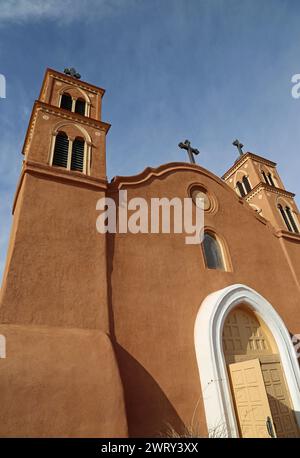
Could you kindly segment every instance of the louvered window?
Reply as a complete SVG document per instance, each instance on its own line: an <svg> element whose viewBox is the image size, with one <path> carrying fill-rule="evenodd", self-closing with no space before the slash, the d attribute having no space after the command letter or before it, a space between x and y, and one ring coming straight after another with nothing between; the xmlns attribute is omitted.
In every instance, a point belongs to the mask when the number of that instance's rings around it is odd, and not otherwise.
<svg viewBox="0 0 300 458"><path fill-rule="evenodd" d="M72 98L68 93L64 93L61 98L61 100L60 107L67 110L72 111Z"/></svg>
<svg viewBox="0 0 300 458"><path fill-rule="evenodd" d="M71 170L73 170L83 172L84 164L84 140L80 138L76 138L73 143L72 149Z"/></svg>
<svg viewBox="0 0 300 458"><path fill-rule="evenodd" d="M54 150L53 160L52 165L67 168L68 162L68 154L69 142L68 138L66 134L62 132L59 132L56 137L55 145Z"/></svg>
<svg viewBox="0 0 300 458"><path fill-rule="evenodd" d="M79 114L84 116L85 114L85 101L81 99L77 99L76 101L75 108L75 112Z"/></svg>

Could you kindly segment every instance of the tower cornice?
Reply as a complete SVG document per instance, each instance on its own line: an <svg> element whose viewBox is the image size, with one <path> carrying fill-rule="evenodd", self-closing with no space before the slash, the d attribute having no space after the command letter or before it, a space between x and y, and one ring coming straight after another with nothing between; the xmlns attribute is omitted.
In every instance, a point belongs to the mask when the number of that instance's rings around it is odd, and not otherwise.
<svg viewBox="0 0 300 458"><path fill-rule="evenodd" d="M300 234L281 229L281 230L274 231L275 236L279 238L282 238L295 241L299 243L300 243Z"/></svg>
<svg viewBox="0 0 300 458"><path fill-rule="evenodd" d="M222 177L223 181L227 179L234 173L246 162L248 158L252 158L253 160L261 163L262 164L273 167L276 167L277 164L274 162L255 154L251 152L247 152L237 159L237 160L233 165Z"/></svg>
<svg viewBox="0 0 300 458"><path fill-rule="evenodd" d="M46 113L55 114L58 118L62 119L66 119L71 121L80 123L80 124L104 131L106 135L111 126L110 124L105 122L93 119L58 107L36 100L34 104L31 116L26 134L25 139L22 150L22 154L24 155L28 141L30 139L32 131L33 131L38 111L41 110Z"/></svg>
<svg viewBox="0 0 300 458"><path fill-rule="evenodd" d="M97 178L86 175L80 172L65 170L61 168L57 168L46 164L43 164L32 161L24 160L21 173L17 187L12 209L12 215L14 212L18 197L25 175L29 174L43 177L47 179L53 179L78 185L96 189L100 191L106 191L108 183L106 179Z"/></svg>
<svg viewBox="0 0 300 458"><path fill-rule="evenodd" d="M102 98L105 93L105 89L102 88L73 77L69 76L64 73L62 73L50 68L47 68L45 73L44 78L41 89L39 98L41 98L48 76L52 76L56 79L66 83L72 84L71 85L88 91L96 94L100 92Z"/></svg>
<svg viewBox="0 0 300 458"><path fill-rule="evenodd" d="M252 189L244 198L247 202L249 201L256 195L261 191L264 190L275 194L280 195L291 198L295 198L295 194L286 190L269 185L265 183L261 182Z"/></svg>

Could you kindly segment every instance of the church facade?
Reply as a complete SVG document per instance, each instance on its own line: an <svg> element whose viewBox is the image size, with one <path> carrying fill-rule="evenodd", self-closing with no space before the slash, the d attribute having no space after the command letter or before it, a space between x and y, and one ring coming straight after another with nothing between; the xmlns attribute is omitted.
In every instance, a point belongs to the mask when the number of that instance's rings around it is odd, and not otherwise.
<svg viewBox="0 0 300 458"><path fill-rule="evenodd" d="M186 433L187 429L200 436L251 437L299 437L300 413L300 376L297 344L300 331L300 218L293 194L285 189L273 161L251 152L243 153L241 143L236 142L240 152L239 158L221 178L196 164L181 162L164 164L157 168L148 168L138 175L107 180L105 142L110 125L101 120L101 107L104 90L80 80L78 76L47 69L38 100L34 104L23 148L24 160L13 206L13 220L0 298L0 333L6 340L6 358L0 359L0 436L5 437L152 437ZM98 233L96 229L96 204L100 198L109 197L117 203L120 190L127 191L128 199L204 197L204 239L202 244L184 244L184 234Z"/></svg>

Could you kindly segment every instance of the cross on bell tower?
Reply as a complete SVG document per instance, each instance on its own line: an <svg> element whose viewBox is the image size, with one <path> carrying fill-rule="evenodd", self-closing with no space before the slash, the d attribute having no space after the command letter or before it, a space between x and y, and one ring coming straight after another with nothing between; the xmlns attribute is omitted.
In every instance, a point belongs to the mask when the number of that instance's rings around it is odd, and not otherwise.
<svg viewBox="0 0 300 458"><path fill-rule="evenodd" d="M81 75L77 72L75 68L71 67L72 68L66 68L64 69L64 73L77 79L80 79L81 77Z"/></svg>
<svg viewBox="0 0 300 458"><path fill-rule="evenodd" d="M232 144L237 147L238 150L241 157L244 154L242 150L242 149L244 146L237 138Z"/></svg>

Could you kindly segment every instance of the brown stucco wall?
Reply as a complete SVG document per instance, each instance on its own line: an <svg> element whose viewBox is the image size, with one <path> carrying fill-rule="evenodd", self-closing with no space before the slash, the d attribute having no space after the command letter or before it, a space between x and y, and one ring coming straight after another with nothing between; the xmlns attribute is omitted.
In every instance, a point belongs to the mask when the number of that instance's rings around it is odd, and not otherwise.
<svg viewBox="0 0 300 458"><path fill-rule="evenodd" d="M167 422L179 431L193 420L200 425L202 434L206 434L202 398L206 394L201 392L193 338L196 315L203 300L208 294L233 284L242 283L253 288L265 297L279 313L292 333L300 332L299 293L282 248L270 225L263 222L247 204L242 202L230 188L215 176L197 166L167 164L156 171L152 177L149 171L129 180L132 184L126 184L126 179L117 179L113 186L128 190L128 197L187 197L187 190L192 183L203 184L218 200L218 212L205 216L205 224L225 239L229 251L232 265L232 273L205 269L200 245L186 245L182 234L169 235L157 234L116 234L109 237L109 273L110 302L114 319L114 333L117 344L117 353L124 387L129 427L129 433L134 436L155 435L165 432Z"/></svg>
<svg viewBox="0 0 300 458"><path fill-rule="evenodd" d="M107 297L107 238L96 233L96 202L105 195L106 186L105 137L110 125L101 122L101 100L105 90L48 69L45 76L39 100L34 105L23 148L25 157L13 207L13 224L0 297L0 334L6 337L7 359L0 359L0 436L83 437L123 437L127 435L127 420L125 410L123 389L116 358L115 347L109 335L111 320ZM89 175L50 166L51 149L55 134L59 129L64 130L71 139L82 135L91 150L90 171ZM91 101L90 118L58 108L59 92L66 86L74 86L69 91L73 97L81 96L78 87L86 92Z"/></svg>
<svg viewBox="0 0 300 458"><path fill-rule="evenodd" d="M0 396L1 400L0 419L0 437L123 437L127 435L127 429L123 398L123 391L120 381L119 372L113 348L109 337L99 330L68 329L32 326L0 325L0 334L6 335L7 349L7 359L0 359Z"/></svg>
<svg viewBox="0 0 300 458"><path fill-rule="evenodd" d="M15 216L14 233L10 248L10 255L1 293L0 319L2 323L35 324L84 328L97 328L107 332L109 328L109 322L107 304L106 271L106 244L105 237L99 235L96 230L96 202L104 194L104 190L92 182L88 183L80 181L80 177L73 173L73 180L67 180L63 174L59 177L51 174L48 170L33 168L24 174L17 200L22 203Z"/></svg>
<svg viewBox="0 0 300 458"><path fill-rule="evenodd" d="M127 420L125 410L123 389L113 344L108 335L110 324L107 294L106 255L106 238L96 232L96 202L105 192L105 184L77 173L54 170L47 166L25 163L23 169L15 201L13 226L0 299L0 333L6 337L7 359L0 359L0 437L18 436L65 437L123 437L127 435Z"/></svg>
<svg viewBox="0 0 300 458"><path fill-rule="evenodd" d="M149 169L137 177L119 178L109 185L73 172L60 171L44 166L25 163L15 205L12 237L0 301L1 333L7 337L8 358L0 361L0 387L2 411L8 420L0 428L0 435L49 436L122 436L128 434L132 436L155 436L164 434L169 425L181 433L192 421L202 434L206 435L206 425L196 357L193 333L196 316L202 302L210 293L233 284L242 283L253 288L265 297L279 313L293 335L300 332L299 303L299 289L282 245L272 226L262 219L223 182L205 169L187 164L167 164L153 171ZM206 269L201 246L185 244L184 234L110 234L106 237L96 232L96 201L105 194L116 198L118 189L127 190L129 199L133 197L187 197L190 185L202 184L217 202L216 211L205 215L205 225L224 239L230 256L231 271L225 272ZM287 248L293 263L298 267L299 243ZM50 419L57 416L58 421L50 426Z"/></svg>
<svg viewBox="0 0 300 458"><path fill-rule="evenodd" d="M280 242L291 266L292 274L294 275L296 283L297 283L299 288L300 293L300 252L299 254L300 248L300 241L298 236L293 237L289 237L285 236L280 238ZM298 295L299 305L300 308L300 300ZM299 334L299 329L298 332Z"/></svg>

